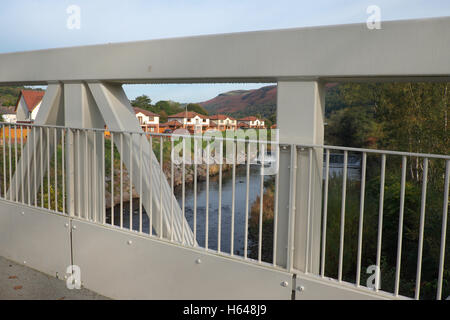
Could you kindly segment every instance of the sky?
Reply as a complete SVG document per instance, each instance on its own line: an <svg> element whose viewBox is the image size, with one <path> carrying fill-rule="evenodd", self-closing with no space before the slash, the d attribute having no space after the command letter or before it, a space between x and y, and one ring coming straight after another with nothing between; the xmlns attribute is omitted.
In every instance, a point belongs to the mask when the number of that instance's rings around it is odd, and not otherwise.
<svg viewBox="0 0 450 320"><path fill-rule="evenodd" d="M73 46L199 35L287 28L354 23L365 23L369 15L366 11L369 6L376 5L381 9L381 21L450 16L450 0L262 0L130 0L126 1L108 0L3 0L0 9L0 53ZM123 86L130 100L141 94L146 94L155 102L162 100L172 100L182 102L198 102L210 99L220 93L232 90L259 88L261 84L176 84L172 85L143 85ZM80 8L80 28L69 29L66 24L71 15L67 10L72 4Z"/></svg>

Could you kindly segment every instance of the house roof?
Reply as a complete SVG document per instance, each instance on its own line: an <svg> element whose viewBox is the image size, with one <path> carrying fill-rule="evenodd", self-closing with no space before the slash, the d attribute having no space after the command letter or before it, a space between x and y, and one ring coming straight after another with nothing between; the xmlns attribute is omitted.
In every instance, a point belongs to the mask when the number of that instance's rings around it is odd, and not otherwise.
<svg viewBox="0 0 450 320"><path fill-rule="evenodd" d="M213 120L223 120L227 119L227 118L231 120L236 120L233 117L222 114L218 114L210 116L210 119Z"/></svg>
<svg viewBox="0 0 450 320"><path fill-rule="evenodd" d="M196 116L197 116L203 119L208 119L208 117L204 115L191 111L185 111L172 115L168 116L168 118L193 118Z"/></svg>
<svg viewBox="0 0 450 320"><path fill-rule="evenodd" d="M147 116L152 117L159 117L159 115L150 111L136 107L134 107L135 114L140 113L142 113Z"/></svg>
<svg viewBox="0 0 450 320"><path fill-rule="evenodd" d="M240 119L238 120L240 121L254 121L258 120L263 121L254 116L248 116Z"/></svg>
<svg viewBox="0 0 450 320"><path fill-rule="evenodd" d="M173 126L180 126L182 125L179 121L173 120L170 121L165 123L160 124L160 127Z"/></svg>
<svg viewBox="0 0 450 320"><path fill-rule="evenodd" d="M45 91L27 90L21 90L18 100L16 104L15 111L17 111L17 108L20 101L21 97L23 97L27 106L29 112L32 112L37 105L41 102L43 97L45 93Z"/></svg>
<svg viewBox="0 0 450 320"><path fill-rule="evenodd" d="M250 126L246 123L240 123L239 122L238 127L244 128L248 128Z"/></svg>
<svg viewBox="0 0 450 320"><path fill-rule="evenodd" d="M15 107L13 106L0 106L0 114L15 114Z"/></svg>

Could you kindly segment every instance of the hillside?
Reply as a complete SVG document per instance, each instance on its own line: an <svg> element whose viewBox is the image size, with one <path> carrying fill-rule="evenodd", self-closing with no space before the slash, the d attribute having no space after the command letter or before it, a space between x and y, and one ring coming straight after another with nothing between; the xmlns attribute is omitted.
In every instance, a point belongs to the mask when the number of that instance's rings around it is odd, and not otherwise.
<svg viewBox="0 0 450 320"><path fill-rule="evenodd" d="M276 112L276 91L277 89L275 85L273 85L251 90L240 90L232 91L220 94L216 97L210 100L198 103L207 110L210 115L216 114L220 113L230 115L237 118L253 115L258 115L264 118L268 118Z"/></svg>
<svg viewBox="0 0 450 320"><path fill-rule="evenodd" d="M7 106L11 106L15 105L19 96L20 92L24 87L0 87L0 105Z"/></svg>
<svg viewBox="0 0 450 320"><path fill-rule="evenodd" d="M218 114L218 113L230 115L237 118L253 115L254 116L259 116L266 119L273 119L276 112L277 85L270 85L258 89L248 90L236 90L220 94L216 97L210 100L198 103L207 110L210 115ZM333 83L326 84L327 116L332 112L346 107L341 97L340 86Z"/></svg>

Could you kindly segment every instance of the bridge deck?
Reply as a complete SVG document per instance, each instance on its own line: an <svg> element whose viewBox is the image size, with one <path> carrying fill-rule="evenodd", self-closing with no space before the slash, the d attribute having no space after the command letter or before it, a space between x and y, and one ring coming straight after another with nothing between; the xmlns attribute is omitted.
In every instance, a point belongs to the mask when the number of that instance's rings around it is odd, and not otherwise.
<svg viewBox="0 0 450 320"><path fill-rule="evenodd" d="M7 299L28 300L32 299L47 300L102 300L108 299L86 289L76 290L68 290L64 281L54 278L32 269L15 263L0 256L0 299L4 300Z"/></svg>

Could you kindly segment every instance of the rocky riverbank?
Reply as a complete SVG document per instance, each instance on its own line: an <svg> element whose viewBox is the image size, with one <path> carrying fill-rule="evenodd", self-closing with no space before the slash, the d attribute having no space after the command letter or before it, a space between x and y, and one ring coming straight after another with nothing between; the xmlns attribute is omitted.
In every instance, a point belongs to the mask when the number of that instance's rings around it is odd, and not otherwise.
<svg viewBox="0 0 450 320"><path fill-rule="evenodd" d="M123 188L122 192L123 202L127 202L130 201L130 182L127 170L124 168L123 175ZM114 205L120 204L120 182L120 172L117 168L114 173ZM183 170L182 166L174 165L174 187L181 186L183 182L182 178ZM190 165L185 167L185 181L186 185L194 184L194 166ZM111 188L110 184L111 178L107 176L106 181L106 192L105 196L106 202L106 208L111 208ZM198 182L206 180L207 170L206 165L197 165L197 180ZM209 165L209 176L211 177L219 174L220 166L218 165ZM163 170L169 184L171 183L171 168L170 165L164 166ZM222 172L225 172L231 169L232 165L226 164L222 164ZM132 194L132 198L139 198L139 195L133 187Z"/></svg>

